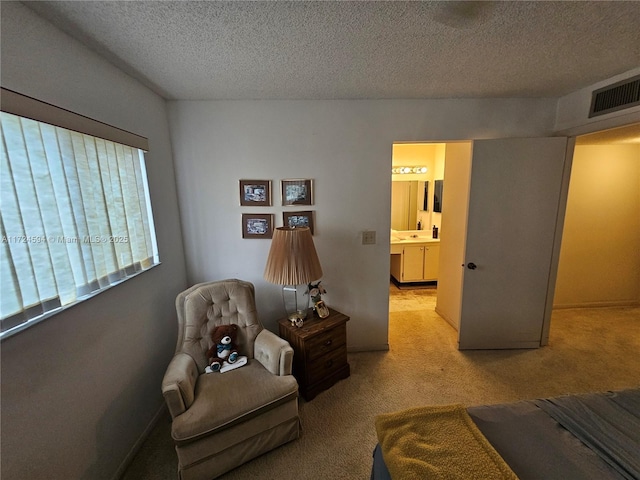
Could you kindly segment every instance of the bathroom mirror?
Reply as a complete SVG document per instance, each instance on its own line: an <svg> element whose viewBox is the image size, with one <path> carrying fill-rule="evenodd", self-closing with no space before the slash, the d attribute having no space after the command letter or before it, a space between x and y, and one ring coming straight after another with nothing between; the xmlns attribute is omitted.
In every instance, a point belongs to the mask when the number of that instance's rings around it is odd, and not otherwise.
<svg viewBox="0 0 640 480"><path fill-rule="evenodd" d="M424 210L428 209L428 182L420 181L392 181L392 187L391 210L391 228L394 230L417 230L417 224L418 212Z"/></svg>

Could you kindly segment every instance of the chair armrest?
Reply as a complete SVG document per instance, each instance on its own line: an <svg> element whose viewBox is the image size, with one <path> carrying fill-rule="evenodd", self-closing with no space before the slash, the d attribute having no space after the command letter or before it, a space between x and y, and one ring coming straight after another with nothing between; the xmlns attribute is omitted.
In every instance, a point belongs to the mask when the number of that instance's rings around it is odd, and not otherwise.
<svg viewBox="0 0 640 480"><path fill-rule="evenodd" d="M293 350L289 343L268 330L263 329L256 338L254 344L254 357L268 370L273 374L281 376L288 375L292 373Z"/></svg>
<svg viewBox="0 0 640 480"><path fill-rule="evenodd" d="M185 353L178 353L172 359L165 373L162 384L162 392L172 417L173 418L183 413L190 407L194 400L194 394L196 382L199 374L196 363L191 356Z"/></svg>

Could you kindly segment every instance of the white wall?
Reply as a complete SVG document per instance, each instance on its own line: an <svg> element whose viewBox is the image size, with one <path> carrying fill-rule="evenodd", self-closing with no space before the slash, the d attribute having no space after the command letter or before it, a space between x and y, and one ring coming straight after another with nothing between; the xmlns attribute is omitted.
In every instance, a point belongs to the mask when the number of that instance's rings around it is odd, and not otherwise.
<svg viewBox="0 0 640 480"><path fill-rule="evenodd" d="M640 301L640 145L635 144L619 145L576 145L573 159L554 302L554 307L563 307L615 305L638 305Z"/></svg>
<svg viewBox="0 0 640 480"><path fill-rule="evenodd" d="M1 396L2 414L1 463L2 477L9 479L112 479L163 403L160 388L162 376L175 348L176 332L174 298L187 284L165 101L37 16L22 4L2 2L1 47L1 80L2 86L148 137L151 151L146 155L150 192L157 233L161 265L3 341L1 347L2 389Z"/></svg>
<svg viewBox="0 0 640 480"><path fill-rule="evenodd" d="M593 91L633 77L640 74L640 67L639 67L573 92L558 99L555 130L561 134L573 135L590 132L598 131L638 122L640 121L640 105L618 111L590 118L588 117Z"/></svg>
<svg viewBox="0 0 640 480"><path fill-rule="evenodd" d="M283 315L279 287L264 282L262 275L269 246L269 241L241 239L241 213L270 212L276 214L276 225L282 225L278 194L274 195L274 207L252 208L239 206L238 179L271 179L278 193L280 178L312 178L315 182L316 233L314 239L323 268L327 303L351 316L348 326L348 346L350 350L387 349L390 212L390 175L392 143L407 141L435 141L549 134L553 126L555 101L547 99L500 100L350 101L169 101L170 121L190 283L236 276L256 284L258 308L265 325L276 332L276 320ZM377 231L377 245L361 246L361 230Z"/></svg>
<svg viewBox="0 0 640 480"><path fill-rule="evenodd" d="M429 197L433 196L434 169L437 158L441 157L444 150L444 144L436 143L397 143L392 146L392 167L411 166L427 166L427 172L419 174L412 173L404 174L392 174L392 196L391 205L392 209L391 228L395 230L415 230L419 221L422 230L430 228L430 222L432 211L432 197L428 199L428 210L424 210L424 182L429 182L428 193ZM416 187L415 204L401 205L402 201L400 194L405 188L396 182L410 182L412 181L420 182ZM398 221L398 217L409 219L410 207L414 209L416 220L403 228L394 228L394 220ZM399 195L398 202L393 195L395 194Z"/></svg>
<svg viewBox="0 0 640 480"><path fill-rule="evenodd" d="M447 143L446 147L443 177L445 181L443 185L443 209L445 213L442 217L442 224L440 256L440 266L438 276L438 289L436 311L458 331L461 312L461 301L463 278L463 267L466 248L467 220L469 205L471 167L472 147L472 142Z"/></svg>
<svg viewBox="0 0 640 480"><path fill-rule="evenodd" d="M444 192L446 183L444 182L445 172L445 159L448 154L449 146L451 144L439 144L438 150L434 164L434 174L432 192L430 195L432 204L433 204L433 193L435 193L435 180L443 180L443 184L442 188L444 197ZM442 238L442 220L443 216L442 212L435 212L432 207L430 213L431 213L429 221L425 228L433 228L434 225L440 230L439 234L439 238ZM441 200L441 210L444 210L444 198Z"/></svg>

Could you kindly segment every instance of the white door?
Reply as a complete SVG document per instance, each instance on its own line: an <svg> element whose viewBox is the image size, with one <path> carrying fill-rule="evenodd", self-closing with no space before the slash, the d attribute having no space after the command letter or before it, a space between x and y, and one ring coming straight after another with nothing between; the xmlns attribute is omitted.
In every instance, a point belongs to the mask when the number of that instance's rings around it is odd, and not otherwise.
<svg viewBox="0 0 640 480"><path fill-rule="evenodd" d="M459 349L535 348L540 346L545 319L551 312L545 307L550 283L555 277L552 267L556 234L559 213L565 160L573 152L567 152L567 139L563 137L546 138L482 140L473 142L467 232L463 269L462 298L459 328Z"/></svg>

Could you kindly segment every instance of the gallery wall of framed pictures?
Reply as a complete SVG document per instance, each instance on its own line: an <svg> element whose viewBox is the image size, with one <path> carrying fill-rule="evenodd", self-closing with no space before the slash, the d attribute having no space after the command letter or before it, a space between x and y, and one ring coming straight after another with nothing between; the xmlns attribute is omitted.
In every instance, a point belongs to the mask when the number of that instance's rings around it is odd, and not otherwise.
<svg viewBox="0 0 640 480"><path fill-rule="evenodd" d="M240 179L239 185L240 207L272 207L272 180ZM281 205L287 207L310 206L314 204L313 193L313 179L282 179L280 183ZM275 215L271 213L242 213L242 238L251 239L271 239L273 235ZM293 210L282 211L283 226L294 227L309 227L313 236L314 232L314 222L315 212L310 210Z"/></svg>

